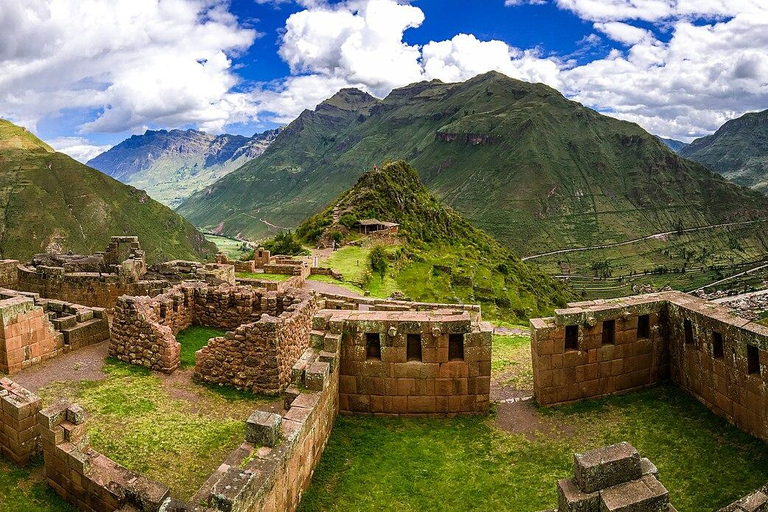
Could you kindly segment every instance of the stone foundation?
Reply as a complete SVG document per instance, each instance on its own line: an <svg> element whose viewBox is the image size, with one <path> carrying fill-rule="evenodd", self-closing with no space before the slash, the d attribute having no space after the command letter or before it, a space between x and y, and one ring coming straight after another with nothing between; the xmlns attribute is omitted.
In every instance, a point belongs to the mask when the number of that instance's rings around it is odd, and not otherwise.
<svg viewBox="0 0 768 512"><path fill-rule="evenodd" d="M738 317L725 308L698 298L677 292L667 292L610 301L599 301L573 304L570 308L556 311L554 318L531 320L535 399L543 406L626 391L655 383L667 378L694 396L711 410L747 432L768 442L768 328ZM612 322L613 328L603 328L607 322Z"/></svg>
<svg viewBox="0 0 768 512"><path fill-rule="evenodd" d="M40 398L7 378L1 378L0 383L0 452L7 458L20 466L25 466L32 457L39 453L38 434L36 416L41 407Z"/></svg>

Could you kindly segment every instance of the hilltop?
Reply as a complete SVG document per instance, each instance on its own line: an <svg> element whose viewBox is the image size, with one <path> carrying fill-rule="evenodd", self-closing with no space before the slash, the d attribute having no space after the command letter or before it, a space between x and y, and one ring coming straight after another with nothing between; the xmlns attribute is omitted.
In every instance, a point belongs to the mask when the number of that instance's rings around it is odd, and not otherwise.
<svg viewBox="0 0 768 512"><path fill-rule="evenodd" d="M280 129L271 130L249 137L225 134L216 136L192 129L186 130L148 130L142 135L135 135L90 160L87 164L125 183L147 191L151 197L171 207L178 206L183 199L221 178L250 160L261 155L278 134Z"/></svg>
<svg viewBox="0 0 768 512"><path fill-rule="evenodd" d="M726 123L713 134L696 140L681 151L681 155L702 164L736 183L747 186L764 193L768 193L768 110L762 112L750 113Z"/></svg>
<svg viewBox="0 0 768 512"><path fill-rule="evenodd" d="M534 265L524 263L483 231L473 226L458 213L432 196L420 181L418 173L405 162L397 161L364 173L352 187L322 211L303 222L295 232L307 243L314 244L323 233L346 230L340 224L333 225L333 209L337 207L344 222L353 223L356 219L375 218L399 223L399 237L403 242L393 254L392 270L398 287L414 300L448 302L481 302L487 315L510 319L521 319L549 312L556 306L563 306L568 295L562 284L547 276Z"/></svg>
<svg viewBox="0 0 768 512"><path fill-rule="evenodd" d="M689 227L768 216L768 201L758 194L732 184L697 164L679 157L663 143L637 125L602 115L571 100L546 85L522 82L491 71L462 83L422 82L395 90L382 101L356 90L343 90L313 110L304 112L282 132L264 154L186 200L177 210L197 225L254 238L265 236L272 225L291 228L321 209L375 163L388 159L405 159L420 170L420 176L430 192L505 245L523 255L566 247L593 246Z"/></svg>
<svg viewBox="0 0 768 512"><path fill-rule="evenodd" d="M54 150L25 129L0 119L0 246L0 257L26 261L34 254L48 250L71 251L88 254L104 250L111 235L138 235L150 261L166 259L202 259L214 254L215 248L194 227L167 207L149 198L145 192L123 184Z"/></svg>

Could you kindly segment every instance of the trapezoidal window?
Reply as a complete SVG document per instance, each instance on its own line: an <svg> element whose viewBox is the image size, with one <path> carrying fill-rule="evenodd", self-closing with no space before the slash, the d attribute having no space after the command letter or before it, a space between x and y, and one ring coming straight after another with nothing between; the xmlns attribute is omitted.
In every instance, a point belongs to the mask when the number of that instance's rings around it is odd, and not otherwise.
<svg viewBox="0 0 768 512"><path fill-rule="evenodd" d="M570 325L566 326L565 337L565 351L574 350L578 350L578 325Z"/></svg>
<svg viewBox="0 0 768 512"><path fill-rule="evenodd" d="M611 345L615 344L615 320L607 320L603 321L602 342L603 345Z"/></svg>
<svg viewBox="0 0 768 512"><path fill-rule="evenodd" d="M367 359L381 359L381 350L380 333L366 333L366 341Z"/></svg>
<svg viewBox="0 0 768 512"><path fill-rule="evenodd" d="M716 331L712 331L712 336L713 358L723 358L724 356L723 335Z"/></svg>
<svg viewBox="0 0 768 512"><path fill-rule="evenodd" d="M637 338L650 338L650 315L640 315L638 319Z"/></svg>
<svg viewBox="0 0 768 512"><path fill-rule="evenodd" d="M464 360L464 334L449 334L449 346L448 357L449 361Z"/></svg>
<svg viewBox="0 0 768 512"><path fill-rule="evenodd" d="M759 351L757 346L747 344L747 369L749 374L760 374Z"/></svg>
<svg viewBox="0 0 768 512"><path fill-rule="evenodd" d="M422 353L421 334L407 334L407 361L422 361Z"/></svg>
<svg viewBox="0 0 768 512"><path fill-rule="evenodd" d="M685 344L693 344L694 340L692 322L686 319L684 322L684 338Z"/></svg>

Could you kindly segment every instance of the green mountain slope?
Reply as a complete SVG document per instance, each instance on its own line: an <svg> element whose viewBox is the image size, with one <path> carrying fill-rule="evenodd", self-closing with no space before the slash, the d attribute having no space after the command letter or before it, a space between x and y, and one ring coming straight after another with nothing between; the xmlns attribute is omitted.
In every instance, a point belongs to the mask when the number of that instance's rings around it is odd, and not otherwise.
<svg viewBox="0 0 768 512"><path fill-rule="evenodd" d="M526 264L483 231L473 226L454 210L443 205L429 193L420 181L418 173L405 162L397 161L363 174L354 186L323 210L302 223L296 230L297 236L312 244L323 233L346 229L333 224L333 208L339 206L341 218L373 218L400 223L400 238L405 242L396 253L392 267L398 287L413 299L443 302L480 302L489 316L510 319L520 319L546 313L566 302L567 293L563 285L546 275L534 265Z"/></svg>
<svg viewBox="0 0 768 512"><path fill-rule="evenodd" d="M679 153L683 156L700 163L739 184L753 188L768 194L768 110L761 112L748 114L724 124L715 134L695 140Z"/></svg>
<svg viewBox="0 0 768 512"><path fill-rule="evenodd" d="M684 148L689 145L686 143L678 140L660 137L657 138L662 142L674 152L678 153Z"/></svg>
<svg viewBox="0 0 768 512"><path fill-rule="evenodd" d="M262 154L280 131L275 129L249 137L225 134L216 136L195 130L147 131L142 135L135 135L92 159L87 164L125 183L147 191L151 197L171 207L177 206L187 197Z"/></svg>
<svg viewBox="0 0 768 512"><path fill-rule="evenodd" d="M753 192L731 184L697 164L680 158L657 139L634 124L610 118L569 100L545 85L525 83L491 72L457 84L425 82L398 89L381 102L358 91L344 90L312 111L304 111L263 155L185 201L177 210L197 225L255 238L266 234L270 225L294 227L306 216L319 210L375 163L387 159L406 159L420 171L422 180L434 195L516 252L526 255L564 247L591 246L625 240L684 227L701 226L768 215L768 201Z"/></svg>
<svg viewBox="0 0 768 512"><path fill-rule="evenodd" d="M149 198L146 193L121 183L54 150L26 130L0 119L0 257L27 261L33 254L49 250L70 250L80 253L91 253L105 249L111 235L138 235L150 261L175 258L196 259L204 258L214 253L216 249L190 224L165 206Z"/></svg>

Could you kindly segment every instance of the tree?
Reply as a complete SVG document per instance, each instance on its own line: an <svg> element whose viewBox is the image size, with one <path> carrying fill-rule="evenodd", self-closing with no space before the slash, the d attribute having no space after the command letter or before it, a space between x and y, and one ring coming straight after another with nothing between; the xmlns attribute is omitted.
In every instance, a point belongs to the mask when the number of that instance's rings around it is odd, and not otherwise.
<svg viewBox="0 0 768 512"><path fill-rule="evenodd" d="M379 245L375 245L371 250L368 256L369 265L372 271L377 274L383 279L388 267L387 256L383 246Z"/></svg>

